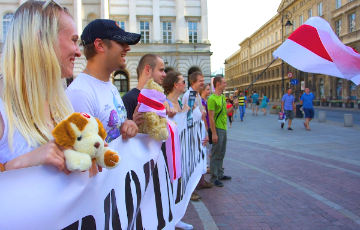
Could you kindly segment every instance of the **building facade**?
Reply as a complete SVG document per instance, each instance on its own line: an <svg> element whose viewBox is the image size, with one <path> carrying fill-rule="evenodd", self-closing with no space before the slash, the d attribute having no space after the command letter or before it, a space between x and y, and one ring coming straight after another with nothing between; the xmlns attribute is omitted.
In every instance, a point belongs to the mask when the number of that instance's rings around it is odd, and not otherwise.
<svg viewBox="0 0 360 230"><path fill-rule="evenodd" d="M83 28L91 21L97 18L109 18L118 22L119 26L130 32L140 33L142 35L140 43L131 47L131 51L127 54L127 69L120 71L114 72L114 83L118 88L120 92L125 92L136 86L137 82L136 68L139 60L145 53L153 53L162 56L166 66L174 68L186 76L189 68L196 66L201 69L205 77L206 81L210 81L211 70L210 63L210 43L208 39L208 29L207 0L58 0L57 2L63 6L67 7L74 18L79 35ZM1 47L6 35L7 29L10 24L14 13L18 6L24 2L23 0L0 0L0 11L1 29L0 33L1 43ZM85 56L82 56L76 60L74 74L75 76L85 68L86 64Z"/></svg>
<svg viewBox="0 0 360 230"><path fill-rule="evenodd" d="M329 76L302 72L279 60L272 62L273 58L272 54L292 32L305 22L309 17L316 16L322 17L328 21L342 42L360 52L360 1L342 0L283 0L278 8L277 13L273 17L254 33L239 44L240 49L227 58L225 62L225 76L227 80L227 91L232 92L239 90L251 92L255 90L262 95L266 95L273 101L280 101L283 92L290 87L294 89L296 98L299 98L303 91L304 87L308 87L315 95L318 103L322 102L325 106L332 102L345 106L352 103L352 106L356 106L360 97L360 87L347 80ZM296 79L299 84L293 85L289 84L291 79Z"/></svg>

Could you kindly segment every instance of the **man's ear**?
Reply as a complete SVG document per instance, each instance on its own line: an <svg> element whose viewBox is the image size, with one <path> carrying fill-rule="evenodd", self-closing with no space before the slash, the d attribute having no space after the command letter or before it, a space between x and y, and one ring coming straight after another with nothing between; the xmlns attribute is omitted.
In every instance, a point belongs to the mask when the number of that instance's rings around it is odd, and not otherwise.
<svg viewBox="0 0 360 230"><path fill-rule="evenodd" d="M148 64L146 64L144 68L144 72L146 75L150 75L152 70L151 66Z"/></svg>
<svg viewBox="0 0 360 230"><path fill-rule="evenodd" d="M96 38L94 42L93 42L95 50L97 51L95 52L102 53L105 51L104 47L105 49L105 44L102 39L97 38L97 40Z"/></svg>

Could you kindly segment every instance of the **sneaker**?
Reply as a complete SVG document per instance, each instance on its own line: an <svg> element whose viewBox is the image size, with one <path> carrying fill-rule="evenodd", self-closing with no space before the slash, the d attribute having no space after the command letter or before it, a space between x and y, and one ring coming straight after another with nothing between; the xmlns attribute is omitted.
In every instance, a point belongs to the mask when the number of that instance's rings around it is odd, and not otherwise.
<svg viewBox="0 0 360 230"><path fill-rule="evenodd" d="M200 195L199 195L195 192L194 191L191 195L191 196L190 200L195 201L199 201L201 199Z"/></svg>
<svg viewBox="0 0 360 230"><path fill-rule="evenodd" d="M287 127L289 128L287 129L292 131L293 129L291 127Z"/></svg>
<svg viewBox="0 0 360 230"><path fill-rule="evenodd" d="M284 123L281 123L281 128L284 128Z"/></svg>
<svg viewBox="0 0 360 230"><path fill-rule="evenodd" d="M214 186L221 187L223 187L224 186L222 182L218 180L216 180L213 182Z"/></svg>
<svg viewBox="0 0 360 230"><path fill-rule="evenodd" d="M189 230L193 229L193 226L190 224L188 224L182 221L180 221L174 226L177 228Z"/></svg>
<svg viewBox="0 0 360 230"><path fill-rule="evenodd" d="M223 175L220 179L221 180L230 180L233 178L230 176Z"/></svg>

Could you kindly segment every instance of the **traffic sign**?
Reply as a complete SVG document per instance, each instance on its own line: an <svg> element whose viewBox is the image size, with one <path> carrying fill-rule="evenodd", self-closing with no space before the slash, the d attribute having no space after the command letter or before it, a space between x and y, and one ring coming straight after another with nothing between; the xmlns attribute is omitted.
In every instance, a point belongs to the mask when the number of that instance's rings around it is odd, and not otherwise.
<svg viewBox="0 0 360 230"><path fill-rule="evenodd" d="M287 74L288 78L292 78L293 76L294 75L290 72Z"/></svg>
<svg viewBox="0 0 360 230"><path fill-rule="evenodd" d="M298 80L296 79L291 79L290 83L293 85L297 85L298 84Z"/></svg>

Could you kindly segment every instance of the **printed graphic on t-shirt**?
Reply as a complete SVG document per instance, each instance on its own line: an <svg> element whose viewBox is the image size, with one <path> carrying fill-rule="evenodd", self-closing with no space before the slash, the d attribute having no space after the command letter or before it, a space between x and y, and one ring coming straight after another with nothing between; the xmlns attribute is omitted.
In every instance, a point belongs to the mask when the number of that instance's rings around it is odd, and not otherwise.
<svg viewBox="0 0 360 230"><path fill-rule="evenodd" d="M116 107L110 111L110 117L109 115L107 126L108 126L107 130L107 136L105 140L109 143L113 140L120 136L120 129L121 125L126 119L126 111L124 106L123 103L119 103L116 97L114 92L112 92L113 94L113 107ZM104 106L107 107L107 105Z"/></svg>

